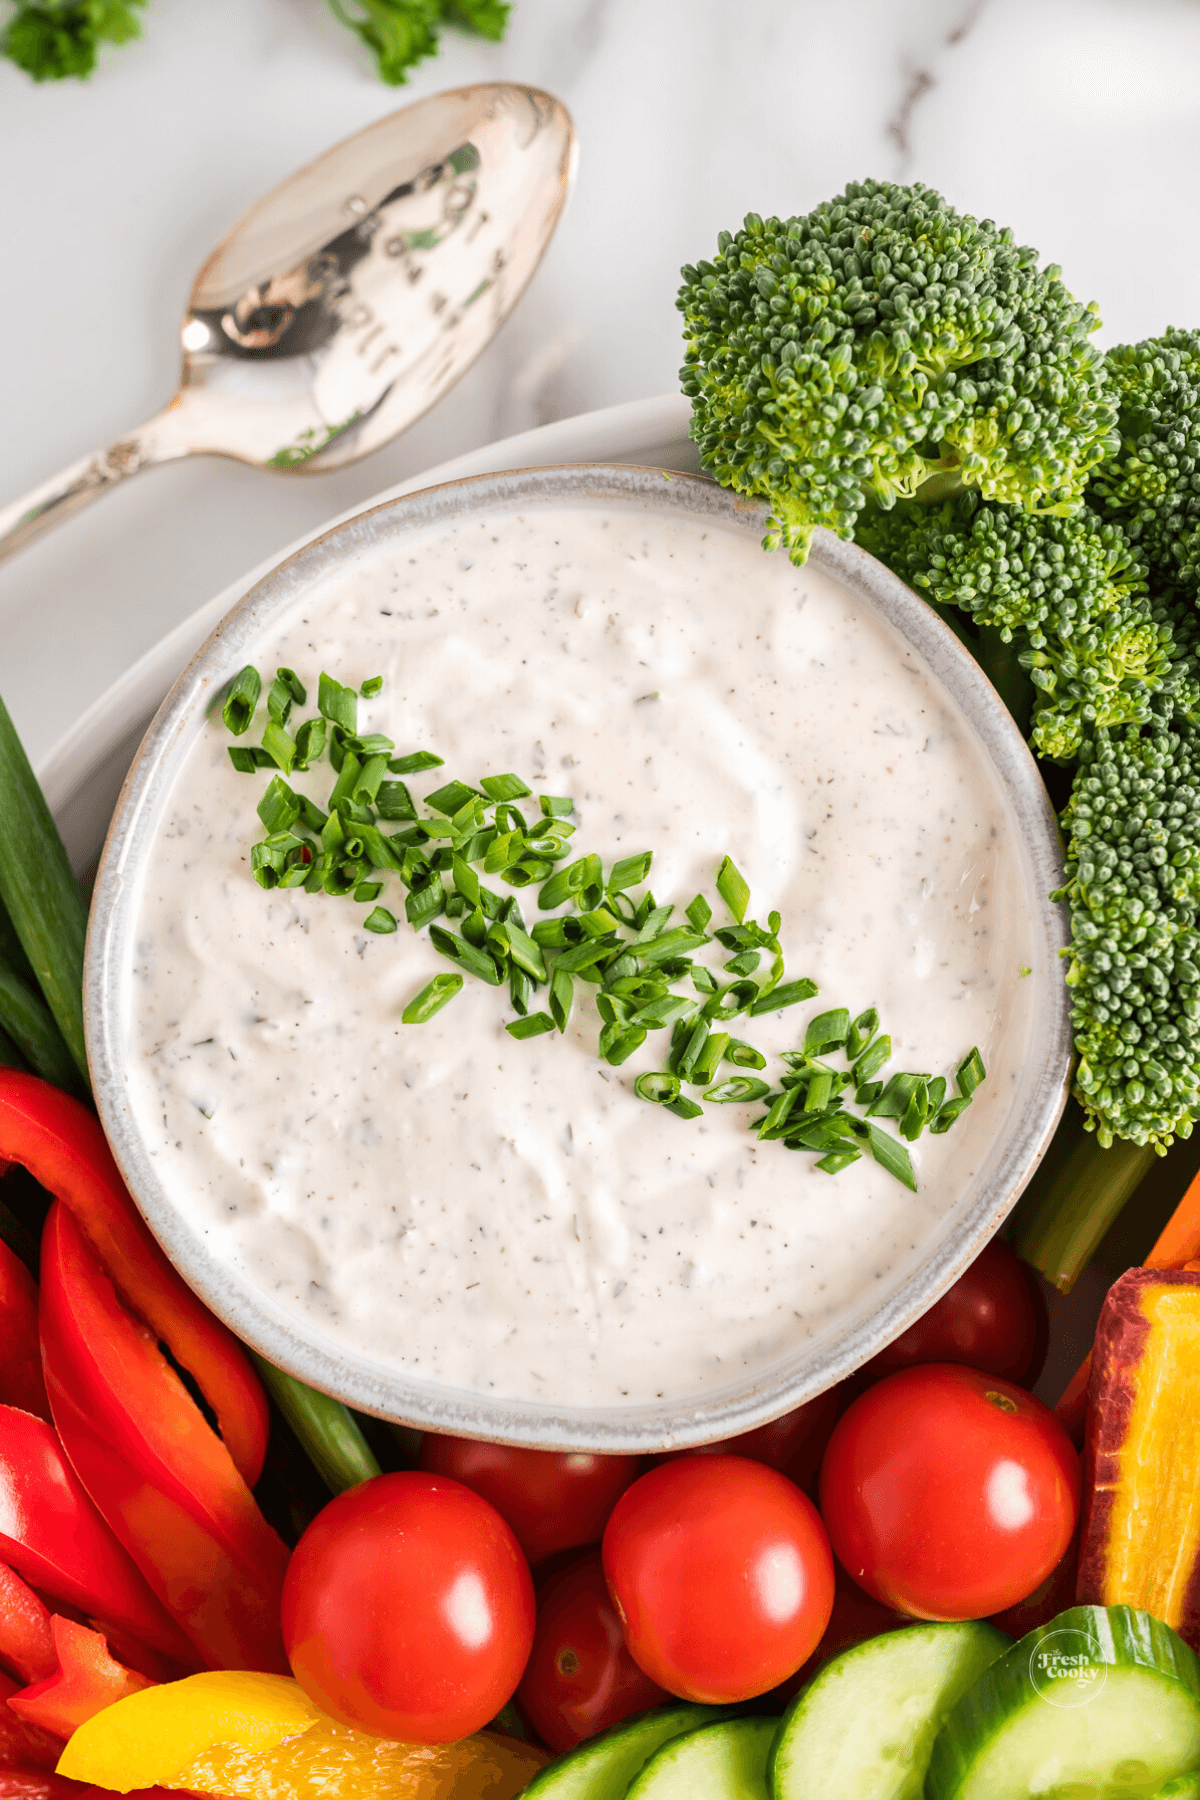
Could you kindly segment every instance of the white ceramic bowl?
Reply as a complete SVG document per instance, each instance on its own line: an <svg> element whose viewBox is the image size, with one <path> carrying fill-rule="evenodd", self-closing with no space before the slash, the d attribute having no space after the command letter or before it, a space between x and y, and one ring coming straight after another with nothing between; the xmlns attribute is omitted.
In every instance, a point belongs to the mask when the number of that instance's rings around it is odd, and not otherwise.
<svg viewBox="0 0 1200 1800"><path fill-rule="evenodd" d="M1069 1056L1067 1005L1058 957L1065 921L1044 897L1062 879L1054 814L1028 749L994 690L954 635L914 593L861 549L818 532L811 559L902 634L961 710L1000 778L1031 922L1032 1020L1028 1051L987 1155L907 1266L891 1270L875 1283L870 1307L838 1316L764 1372L705 1395L631 1406L620 1412L487 1397L416 1379L381 1360L311 1333L267 1294L211 1254L204 1235L178 1210L160 1182L128 1103L123 1062L140 868L154 837L160 809L220 687L253 655L256 641L278 611L367 546L464 511L600 499L607 505L690 515L712 528L761 539L763 510L700 479L629 467L588 465L474 478L388 501L310 542L263 578L219 625L172 689L140 748L117 807L97 878L88 946L86 1001L89 1056L99 1112L132 1194L175 1264L216 1313L264 1355L316 1387L371 1413L428 1428L545 1447L641 1451L698 1442L753 1427L803 1402L852 1371L920 1315L976 1255L1012 1207L1049 1141L1065 1101Z"/></svg>

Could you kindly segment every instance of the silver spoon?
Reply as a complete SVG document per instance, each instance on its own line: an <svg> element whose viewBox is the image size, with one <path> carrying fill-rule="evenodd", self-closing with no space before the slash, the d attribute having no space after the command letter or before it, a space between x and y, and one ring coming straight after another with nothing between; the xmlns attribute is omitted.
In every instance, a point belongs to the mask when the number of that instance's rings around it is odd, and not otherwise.
<svg viewBox="0 0 1200 1800"><path fill-rule="evenodd" d="M199 271L181 330L183 361L180 389L165 410L103 452L91 454L0 511L0 560L138 471L192 454L216 454L292 474L341 468L376 450L416 421L471 366L521 296L558 222L573 180L577 147L570 117L562 104L541 90L496 82L448 91L391 114L336 146L271 192L242 218Z"/></svg>

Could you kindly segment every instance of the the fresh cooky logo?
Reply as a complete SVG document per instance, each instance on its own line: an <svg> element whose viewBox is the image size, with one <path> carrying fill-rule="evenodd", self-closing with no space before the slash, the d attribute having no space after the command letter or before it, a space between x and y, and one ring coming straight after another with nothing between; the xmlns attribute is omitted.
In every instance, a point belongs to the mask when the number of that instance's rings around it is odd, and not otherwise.
<svg viewBox="0 0 1200 1800"><path fill-rule="evenodd" d="M1030 1678L1037 1693L1051 1705L1064 1708L1079 1707L1091 1703L1105 1686L1107 1670L1098 1642L1084 1631L1066 1629L1052 1632L1040 1639L1030 1654Z"/></svg>

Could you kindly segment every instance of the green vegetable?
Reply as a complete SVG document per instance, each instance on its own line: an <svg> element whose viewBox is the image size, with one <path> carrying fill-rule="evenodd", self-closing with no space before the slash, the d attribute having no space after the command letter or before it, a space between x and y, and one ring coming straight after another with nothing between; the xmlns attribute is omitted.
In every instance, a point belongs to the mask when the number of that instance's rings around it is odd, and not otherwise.
<svg viewBox="0 0 1200 1800"><path fill-rule="evenodd" d="M1072 298L1054 265L1039 271L1036 252L1016 246L1011 232L957 212L931 188L865 181L805 216L782 220L748 215L739 233L721 232L713 260L684 268L679 301L687 347L681 385L693 401L693 434L705 465L722 483L769 503L768 545L784 545L802 562L818 525L850 537L869 497L885 508L919 493L932 498L966 487L998 503L1067 513L1078 503L1092 469L1117 445L1115 395L1103 359L1088 341L1100 322L1095 309Z"/></svg>
<svg viewBox="0 0 1200 1800"><path fill-rule="evenodd" d="M660 1746L721 1716L723 1709L670 1701L659 1708L623 1722L603 1734L588 1739L538 1773L524 1792L529 1800L623 1800L630 1783Z"/></svg>
<svg viewBox="0 0 1200 1800"><path fill-rule="evenodd" d="M86 79L95 67L99 47L106 43L123 44L139 36L141 28L137 12L147 0L43 0L39 5L17 0L16 10L0 34L0 53L37 81L71 78Z"/></svg>
<svg viewBox="0 0 1200 1800"><path fill-rule="evenodd" d="M771 1717L723 1720L673 1738L654 1753L628 1786L628 1800L694 1800L698 1794L719 1800L768 1800L767 1761L779 1720Z"/></svg>
<svg viewBox="0 0 1200 1800"><path fill-rule="evenodd" d="M80 1078L87 1083L87 1066L83 1027L82 976L87 912L64 847L4 703L0 699L0 900Z"/></svg>
<svg viewBox="0 0 1200 1800"><path fill-rule="evenodd" d="M402 1022L406 1024L423 1023L432 1017L461 991L465 979L457 973L444 973L436 976L420 991L402 1012Z"/></svg>
<svg viewBox="0 0 1200 1800"><path fill-rule="evenodd" d="M379 76L390 85L403 85L411 68L419 61L438 53L440 26L448 22L496 42L503 37L510 7L505 0L329 0L337 17L354 31L375 57Z"/></svg>
<svg viewBox="0 0 1200 1800"><path fill-rule="evenodd" d="M953 1708L935 1742L925 1786L926 1800L1005 1800L1027 1794L1150 1797L1167 1781L1200 1767L1200 1661L1164 1623L1130 1608L1081 1606L1070 1609L1024 1638L996 1662Z"/></svg>
<svg viewBox="0 0 1200 1800"><path fill-rule="evenodd" d="M773 1800L846 1800L846 1796L871 1796L871 1800L919 1800L935 1738L947 1714L1012 1642L986 1623L915 1624L871 1639L833 1656L806 1685L785 1713L770 1757L770 1783Z"/></svg>
<svg viewBox="0 0 1200 1800"><path fill-rule="evenodd" d="M304 1385L256 1353L249 1352L262 1380L319 1474L334 1495L382 1473L381 1468L347 1406Z"/></svg>
<svg viewBox="0 0 1200 1800"><path fill-rule="evenodd" d="M24 1063L36 1074L58 1086L80 1095L87 1093L87 1085L81 1078L59 1031L40 995L34 992L0 961L0 1027L19 1052ZM20 1061L9 1066L22 1066Z"/></svg>

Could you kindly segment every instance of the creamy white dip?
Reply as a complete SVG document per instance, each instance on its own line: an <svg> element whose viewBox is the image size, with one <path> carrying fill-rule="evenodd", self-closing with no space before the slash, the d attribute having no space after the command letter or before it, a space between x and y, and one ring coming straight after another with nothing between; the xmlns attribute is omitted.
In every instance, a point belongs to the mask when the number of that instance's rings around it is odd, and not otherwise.
<svg viewBox="0 0 1200 1800"><path fill-rule="evenodd" d="M219 715L204 728L166 799L140 891L128 1041L129 1102L166 1190L219 1259L316 1340L352 1347L409 1376L497 1397L604 1407L710 1394L767 1368L846 1314L863 1315L884 1275L921 1255L1001 1132L1029 1035L1029 925L1009 807L970 727L911 648L845 588L700 518L560 502L407 531L311 587L250 649L265 677L288 665L308 684L312 713L321 669L352 685L381 674L383 692L359 705L359 729L386 731L400 751L435 749L446 766L408 781L417 797L447 780L516 771L539 791L574 796L578 830L571 849L611 860L649 848L654 895L682 906L703 889L723 922L713 875L728 852L751 883L753 916L780 910L788 977L813 976L820 999L731 1027L775 1060L827 1006L878 1007L898 1068L946 1074L977 1044L990 1073L973 1106L949 1134L915 1144L916 1196L867 1158L835 1177L747 1130L761 1106L716 1106L686 1123L634 1097L635 1076L665 1063L670 1031L657 1033L620 1069L598 1061L595 989L579 983L569 1032L514 1042L506 991L474 981L428 1024L402 1025L401 1009L446 962L405 923L398 876L379 897L402 921L395 936L368 934L365 904L256 886L249 862L265 775L235 772ZM334 779L326 761L293 783L322 804Z"/></svg>

